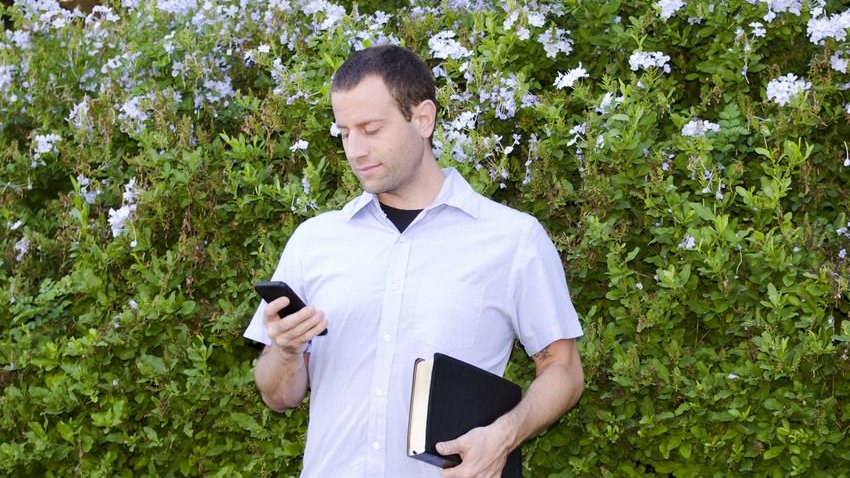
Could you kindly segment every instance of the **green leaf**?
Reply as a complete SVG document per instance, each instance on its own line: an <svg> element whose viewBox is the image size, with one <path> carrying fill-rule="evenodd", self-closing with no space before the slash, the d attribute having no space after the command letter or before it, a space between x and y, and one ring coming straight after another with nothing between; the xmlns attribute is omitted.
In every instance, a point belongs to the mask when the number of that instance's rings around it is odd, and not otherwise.
<svg viewBox="0 0 850 478"><path fill-rule="evenodd" d="M779 445L769 448L763 455L764 460L770 460L778 456L785 450L785 446Z"/></svg>

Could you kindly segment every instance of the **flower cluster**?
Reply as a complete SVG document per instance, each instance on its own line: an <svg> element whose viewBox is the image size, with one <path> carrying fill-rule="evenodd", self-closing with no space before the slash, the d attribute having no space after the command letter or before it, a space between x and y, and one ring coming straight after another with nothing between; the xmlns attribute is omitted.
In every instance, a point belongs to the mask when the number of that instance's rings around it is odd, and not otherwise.
<svg viewBox="0 0 850 478"><path fill-rule="evenodd" d="M454 38L456 34L452 31L443 31L438 33L429 39L428 43L431 53L434 58L459 60L471 56L472 52L468 49L464 47L457 41Z"/></svg>
<svg viewBox="0 0 850 478"><path fill-rule="evenodd" d="M195 0L157 0L156 5L158 10L176 16L188 16L190 13L198 8L197 1Z"/></svg>
<svg viewBox="0 0 850 478"><path fill-rule="evenodd" d="M850 9L840 14L828 16L813 15L807 25L807 32L811 42L818 45L823 45L828 37L840 42L846 40L850 26Z"/></svg>
<svg viewBox="0 0 850 478"><path fill-rule="evenodd" d="M77 176L77 183L80 189L80 194L84 200L88 204L94 204L97 198L102 192L100 189L89 190L89 186L91 186L91 182L89 178L81 174Z"/></svg>
<svg viewBox="0 0 850 478"><path fill-rule="evenodd" d="M504 120L514 117L518 107L526 108L535 106L538 102L537 98L532 94L524 92L524 86L516 74L511 73L506 76L500 75L494 76L488 83L494 86L490 89L483 88L479 93L479 102L484 105L489 105L493 108L496 118Z"/></svg>
<svg viewBox="0 0 850 478"><path fill-rule="evenodd" d="M688 137L700 137L705 136L706 133L711 132L717 132L721 129L718 124L707 121L696 119L692 119L682 129L681 135Z"/></svg>
<svg viewBox="0 0 850 478"><path fill-rule="evenodd" d="M688 250L693 250L696 246L696 242L694 237L688 234L683 237L683 240L679 243L678 248Z"/></svg>
<svg viewBox="0 0 850 478"><path fill-rule="evenodd" d="M629 64L632 71L637 71L640 69L647 69L653 67L662 69L666 73L670 73L671 69L667 63L671 60L669 56L657 51L653 52L636 51L632 53L629 59Z"/></svg>
<svg viewBox="0 0 850 478"><path fill-rule="evenodd" d="M301 9L304 14L312 16L314 20L313 26L316 31L326 31L337 25L340 19L345 16L346 12L344 7L324 0L310 0L303 3Z"/></svg>
<svg viewBox="0 0 850 478"><path fill-rule="evenodd" d="M551 27L536 38L543 46L547 57L552 58L556 58L559 53L563 53L564 55L568 55L572 52L573 42L569 37L570 31L555 27Z"/></svg>
<svg viewBox="0 0 850 478"><path fill-rule="evenodd" d="M467 151L472 148L472 141L467 132L475 130L477 112L465 111L459 114L452 121L443 121L438 129L439 135L434 138L434 143L435 155L440 156L443 151L449 149L452 158L457 161L462 162L466 162L470 157Z"/></svg>
<svg viewBox="0 0 850 478"><path fill-rule="evenodd" d="M787 74L769 82L767 86L766 94L768 99L773 101L781 106L784 106L801 93L811 89L812 84L803 79L799 79L795 74Z"/></svg>
<svg viewBox="0 0 850 478"><path fill-rule="evenodd" d="M685 2L682 0L661 0L655 4L656 8L660 10L659 15L665 21L672 17L673 15L685 6Z"/></svg>
<svg viewBox="0 0 850 478"><path fill-rule="evenodd" d="M605 114L615 109L617 105L621 104L624 100L624 97L622 96L615 97L612 92L606 92L606 93L601 100L599 105L593 109L600 114Z"/></svg>
<svg viewBox="0 0 850 478"><path fill-rule="evenodd" d="M88 132L93 128L89 116L89 97L85 96L80 102L74 105L66 119L67 122L77 130L83 132Z"/></svg>
<svg viewBox="0 0 850 478"><path fill-rule="evenodd" d="M20 262L23 258L28 252L30 247L31 242L27 237L23 237L23 238L16 242L13 249L17 252L15 259L16 261Z"/></svg>
<svg viewBox="0 0 850 478"><path fill-rule="evenodd" d="M569 87L573 87L574 83L581 78L589 77L588 73L582 66L581 62L579 62L579 67L570 70L566 73L559 72L556 80L554 86L559 89L563 89Z"/></svg>
<svg viewBox="0 0 850 478"><path fill-rule="evenodd" d="M801 14L802 6L802 0L759 0L763 3L767 4L768 12L764 18L765 21L770 22L775 18L777 13L783 13L788 12L798 16Z"/></svg>
<svg viewBox="0 0 850 478"><path fill-rule="evenodd" d="M850 63L850 50L845 50L843 51L836 51L830 58L830 64L833 69L842 73L848 73L848 63Z"/></svg>
<svg viewBox="0 0 850 478"><path fill-rule="evenodd" d="M146 121L148 120L152 106L151 104L154 99L154 95L150 93L145 95L132 97L120 105L115 106L118 111L118 120L121 126L121 130L129 134L139 134L144 130Z"/></svg>
<svg viewBox="0 0 850 478"><path fill-rule="evenodd" d="M62 139L59 135L51 133L52 134L40 135L36 135L34 139L33 150L33 161L31 165L32 168L45 164L41 158L42 155L44 155L56 152L56 144Z"/></svg>
<svg viewBox="0 0 850 478"><path fill-rule="evenodd" d="M113 238L121 236L126 230L126 224L133 212L137 210L136 198L137 194L135 176L124 186L124 192L122 196L122 206L117 210L110 208L108 212L109 216L108 221L110 225Z"/></svg>
<svg viewBox="0 0 850 478"><path fill-rule="evenodd" d="M305 140L298 140L290 147L290 151L292 152L301 151L305 151L307 150L309 146L309 142Z"/></svg>

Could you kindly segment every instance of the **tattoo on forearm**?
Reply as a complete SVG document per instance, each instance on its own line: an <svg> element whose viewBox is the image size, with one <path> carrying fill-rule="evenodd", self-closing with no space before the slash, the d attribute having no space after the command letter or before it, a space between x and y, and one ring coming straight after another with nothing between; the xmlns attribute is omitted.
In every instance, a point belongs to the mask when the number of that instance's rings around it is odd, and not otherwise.
<svg viewBox="0 0 850 478"><path fill-rule="evenodd" d="M544 361L550 357L550 353L548 349L548 346L532 356L533 359L537 362Z"/></svg>

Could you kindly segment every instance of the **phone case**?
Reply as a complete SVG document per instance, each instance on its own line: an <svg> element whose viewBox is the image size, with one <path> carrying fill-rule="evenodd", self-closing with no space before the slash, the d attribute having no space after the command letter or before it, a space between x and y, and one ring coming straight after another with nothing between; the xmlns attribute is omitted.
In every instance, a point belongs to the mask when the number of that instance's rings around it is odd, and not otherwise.
<svg viewBox="0 0 850 478"><path fill-rule="evenodd" d="M265 301L269 303L281 297L285 296L289 298L291 303L279 311L279 316L284 317L297 312L306 306L302 299L285 283L281 281L269 281L267 282L259 282L254 284L254 288ZM327 334L327 329L325 329L318 335L323 335Z"/></svg>

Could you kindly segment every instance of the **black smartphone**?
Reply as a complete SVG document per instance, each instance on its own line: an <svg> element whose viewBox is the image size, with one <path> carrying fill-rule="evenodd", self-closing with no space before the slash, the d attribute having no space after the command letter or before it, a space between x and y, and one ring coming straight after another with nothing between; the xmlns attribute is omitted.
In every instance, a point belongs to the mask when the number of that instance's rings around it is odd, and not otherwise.
<svg viewBox="0 0 850 478"><path fill-rule="evenodd" d="M254 288L265 301L269 303L281 297L285 296L289 298L290 303L278 312L281 318L299 311L306 306L302 299L285 283L281 281L269 281L267 282L259 282L254 284ZM317 335L326 335L329 331L326 329Z"/></svg>

